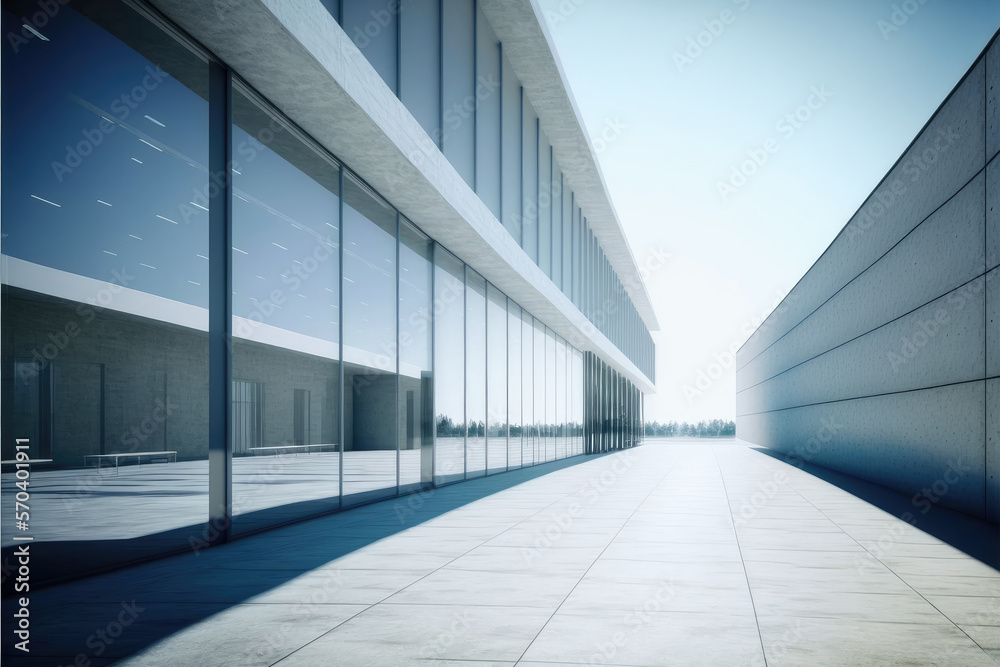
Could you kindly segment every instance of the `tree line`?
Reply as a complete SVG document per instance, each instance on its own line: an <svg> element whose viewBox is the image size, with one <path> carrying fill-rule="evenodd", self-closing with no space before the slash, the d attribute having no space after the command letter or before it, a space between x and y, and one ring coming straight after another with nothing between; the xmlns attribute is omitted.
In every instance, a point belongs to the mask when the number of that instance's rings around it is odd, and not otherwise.
<svg viewBox="0 0 1000 667"><path fill-rule="evenodd" d="M678 436L695 437L707 437L736 436L736 426L735 421L729 420L713 419L709 421L700 420L697 424L692 423L672 421L662 424L657 421L645 423L645 435L651 437L655 436L666 437Z"/></svg>

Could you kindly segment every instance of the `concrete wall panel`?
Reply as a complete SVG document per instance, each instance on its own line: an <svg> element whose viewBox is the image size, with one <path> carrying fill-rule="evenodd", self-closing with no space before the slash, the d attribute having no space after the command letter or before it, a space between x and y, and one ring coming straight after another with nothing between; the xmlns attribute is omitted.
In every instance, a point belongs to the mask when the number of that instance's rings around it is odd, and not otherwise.
<svg viewBox="0 0 1000 667"><path fill-rule="evenodd" d="M990 161L1000 148L1000 47L996 40L972 67L892 169L802 280L737 354L737 433L741 439L801 456L813 462L914 495L914 513L936 502L1000 524L1000 447L997 423L1000 406L1000 170L1000 157Z"/></svg>
<svg viewBox="0 0 1000 667"><path fill-rule="evenodd" d="M772 346L743 368L737 384L737 391L756 384L922 306L983 273L984 178L982 173L881 259L785 336L778 345Z"/></svg>
<svg viewBox="0 0 1000 667"><path fill-rule="evenodd" d="M779 320L748 340L737 356L737 368L741 368L820 305L846 283L863 271L976 175L984 167L985 107L985 66L981 60L953 93L820 259L806 274L793 291L797 297Z"/></svg>
<svg viewBox="0 0 1000 667"><path fill-rule="evenodd" d="M870 333L812 359L737 395L737 415L910 390L983 379L985 366L984 278L979 278L961 289L952 292Z"/></svg>
<svg viewBox="0 0 1000 667"><path fill-rule="evenodd" d="M987 119L986 156L988 160L997 155L1000 150L1000 40L995 40L988 52L986 58L986 113Z"/></svg>
<svg viewBox="0 0 1000 667"><path fill-rule="evenodd" d="M985 294L985 331L986 377L1000 377L1000 267L988 273L985 280L986 287Z"/></svg>
<svg viewBox="0 0 1000 667"><path fill-rule="evenodd" d="M986 381L986 508L987 519L994 523L1000 523L1000 379L994 378Z"/></svg>
<svg viewBox="0 0 1000 667"><path fill-rule="evenodd" d="M1000 265L1000 157L995 157L986 170L986 268L991 269Z"/></svg>
<svg viewBox="0 0 1000 667"><path fill-rule="evenodd" d="M940 504L980 517L984 516L984 460L982 448L985 416L985 382L979 381L944 387L765 413L742 419L738 428L739 438L799 457L805 461L834 469L911 494L936 487L945 492L935 496ZM913 511L917 517L926 499L918 498Z"/></svg>

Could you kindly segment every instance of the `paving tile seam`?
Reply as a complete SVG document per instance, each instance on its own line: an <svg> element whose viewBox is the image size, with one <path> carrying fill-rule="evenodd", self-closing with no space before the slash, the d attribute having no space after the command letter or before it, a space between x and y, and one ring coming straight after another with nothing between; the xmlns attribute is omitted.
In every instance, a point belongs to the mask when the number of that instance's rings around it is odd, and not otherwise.
<svg viewBox="0 0 1000 667"><path fill-rule="evenodd" d="M749 575L746 569L746 563L743 558L742 547L736 525L735 518L732 513L732 505L726 483L725 475L715 447L712 447L712 454L715 460L719 479L726 495L727 503L729 510L729 516L732 526L737 547L739 551L741 565L742 565L748 593L750 597L751 607L753 611L754 621L758 636L761 652L764 662L764 667L767 667L767 652L764 646L763 634L761 629Z"/></svg>
<svg viewBox="0 0 1000 667"><path fill-rule="evenodd" d="M885 563L854 537L845 531L843 532L847 536L897 578L901 582L929 605L976 646L985 653L984 649L953 619L908 582L890 566ZM825 512L800 492L796 487L792 486L792 478L785 483L803 498L803 500L813 507L825 517L839 527L837 523L828 517ZM754 461L760 468L768 471L773 475L775 471L771 470L762 464L759 458ZM865 503L869 506L875 508L869 503ZM862 505L861 509L868 509Z"/></svg>
<svg viewBox="0 0 1000 667"><path fill-rule="evenodd" d="M268 666L273 667L279 663L329 634L347 622L366 612L380 604L397 604L402 605L408 603L388 603L389 599L423 580L492 540L496 538L520 524L546 510L578 492L574 491L564 494L530 515L525 519L493 536L485 539L479 543L453 558L439 567L407 585L395 591L379 601L370 605L317 637L292 651ZM558 473L567 470L573 470L573 468L563 468L548 474ZM589 463L585 461L578 465ZM594 465L599 461L593 461ZM536 480L527 480L531 482Z"/></svg>
<svg viewBox="0 0 1000 667"><path fill-rule="evenodd" d="M595 563L600 559L617 537L617 532L587 569L580 577L576 583L563 599L527 645L521 654L517 661L518 665L524 658L524 657L541 634L580 584L590 571ZM670 474L675 468L672 464L652 486L650 490L634 507L633 511L628 518L631 519L639 509L661 485L667 482ZM625 528L624 524L618 533ZM627 526L628 520L625 523Z"/></svg>

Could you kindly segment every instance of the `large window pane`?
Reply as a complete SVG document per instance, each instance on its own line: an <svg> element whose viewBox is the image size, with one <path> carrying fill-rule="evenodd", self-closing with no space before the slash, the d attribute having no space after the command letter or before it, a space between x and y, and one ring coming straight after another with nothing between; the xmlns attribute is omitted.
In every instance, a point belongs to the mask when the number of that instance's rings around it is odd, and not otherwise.
<svg viewBox="0 0 1000 667"><path fill-rule="evenodd" d="M27 438L27 456L37 461L31 468L32 557L51 566L32 570L32 584L189 546L206 532L208 513L208 336L208 63L122 3L90 3L86 16L65 5L31 36L23 30L23 20L4 5L2 33L14 39L2 57L2 283L2 459L14 459L16 438ZM2 533L14 535L15 487L12 472L3 474ZM7 547L2 560L15 563Z"/></svg>
<svg viewBox="0 0 1000 667"><path fill-rule="evenodd" d="M573 365L571 382L571 386L573 398L573 424L575 432L575 454L583 454L583 434L584 394L585 388L583 376L584 371L583 366L583 352L573 349Z"/></svg>
<svg viewBox="0 0 1000 667"><path fill-rule="evenodd" d="M436 144L440 147L441 95L441 64L440 60L441 42L439 3L435 1L408 2L401 7L400 22L400 99Z"/></svg>
<svg viewBox="0 0 1000 667"><path fill-rule="evenodd" d="M562 213L563 217L562 226L562 237L560 241L560 247L563 258L562 265L562 290L569 298L573 299L572 276L573 250L573 224L574 198L564 174L563 176L562 185L562 196L563 202Z"/></svg>
<svg viewBox="0 0 1000 667"><path fill-rule="evenodd" d="M512 300L508 300L508 312L507 321L508 333L507 337L508 347L508 429L509 433L508 442L508 468L512 470L521 466L523 433L522 424L522 353L521 338L522 334L521 309Z"/></svg>
<svg viewBox="0 0 1000 667"><path fill-rule="evenodd" d="M475 0L443 0L443 71L442 90L444 127L442 141L444 154L470 187L475 188L475 114L476 94L475 49L476 7Z"/></svg>
<svg viewBox="0 0 1000 667"><path fill-rule="evenodd" d="M522 466L529 466L535 464L535 442L537 435L537 429L534 419L534 374L533 319L529 313L521 309L521 325L522 383L522 430L523 434L522 443Z"/></svg>
<svg viewBox="0 0 1000 667"><path fill-rule="evenodd" d="M434 383L436 436L434 464L434 480L437 485L463 478L465 470L465 295L464 264L440 246L435 246L434 310Z"/></svg>
<svg viewBox="0 0 1000 667"><path fill-rule="evenodd" d="M232 254L233 322L232 372L233 390L233 531L238 532L337 507L340 483L339 384L339 168L290 132L285 124L240 90L233 90L233 243Z"/></svg>
<svg viewBox="0 0 1000 667"><path fill-rule="evenodd" d="M476 39L476 192L497 218L501 218L501 75L500 44L481 9L477 7Z"/></svg>
<svg viewBox="0 0 1000 667"><path fill-rule="evenodd" d="M432 254L433 242L405 220L400 223L399 322L399 390L400 486L403 491L418 485L429 485L433 480L433 378L431 370Z"/></svg>
<svg viewBox="0 0 1000 667"><path fill-rule="evenodd" d="M343 14L341 24L344 30L393 92L397 94L397 39L399 3L382 0L347 0L342 3Z"/></svg>
<svg viewBox="0 0 1000 667"><path fill-rule="evenodd" d="M551 147L544 133L541 129L539 133L538 202L538 257L537 264L546 275L552 276L552 214L553 204L552 181L552 160Z"/></svg>
<svg viewBox="0 0 1000 667"><path fill-rule="evenodd" d="M487 315L487 395L488 401L487 424L487 466L489 472L504 471L507 467L507 318L506 296L491 284L488 284Z"/></svg>
<svg viewBox="0 0 1000 667"><path fill-rule="evenodd" d="M545 327L537 318L533 323L533 349L534 399L534 417L536 436L534 440L534 463L544 462L546 458L545 454L548 431L546 424L546 384L545 361Z"/></svg>
<svg viewBox="0 0 1000 667"><path fill-rule="evenodd" d="M538 119L532 106L525 95L523 99L522 164L522 232L521 241L523 249L534 262L538 263L538 167Z"/></svg>
<svg viewBox="0 0 1000 667"><path fill-rule="evenodd" d="M556 458L564 458L569 455L567 444L567 380L566 347L565 342L560 338L556 338L555 373L555 394Z"/></svg>
<svg viewBox="0 0 1000 667"><path fill-rule="evenodd" d="M343 177L343 293L344 417L343 492L346 502L361 501L377 495L395 492L397 481L397 417L396 330L397 323L396 212L352 176Z"/></svg>
<svg viewBox="0 0 1000 667"><path fill-rule="evenodd" d="M556 345L554 333L546 327L545 334L545 419L548 433L546 438L545 461L554 460L556 456L556 438L558 431L556 404L556 385L557 381L556 370Z"/></svg>
<svg viewBox="0 0 1000 667"><path fill-rule="evenodd" d="M467 478L486 474L486 434L485 430L487 413L486 396L486 374L487 368L486 345L486 282L479 274L467 267L466 272L466 409L467 431L466 444Z"/></svg>
<svg viewBox="0 0 1000 667"><path fill-rule="evenodd" d="M517 78L506 56L502 56L502 151L503 224L518 243L522 245L522 195L521 178L522 174L521 99L522 94L520 82Z"/></svg>
<svg viewBox="0 0 1000 667"><path fill-rule="evenodd" d="M552 267L551 276L553 281L559 289L563 287L563 245L562 241L563 219L563 178L559 161L553 158L552 167L552 225L551 232L552 254Z"/></svg>

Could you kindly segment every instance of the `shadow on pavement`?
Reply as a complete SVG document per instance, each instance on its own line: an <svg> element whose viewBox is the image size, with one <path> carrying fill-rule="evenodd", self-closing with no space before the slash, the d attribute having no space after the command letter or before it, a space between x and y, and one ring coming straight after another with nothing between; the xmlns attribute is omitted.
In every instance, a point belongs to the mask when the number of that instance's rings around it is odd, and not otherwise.
<svg viewBox="0 0 1000 667"><path fill-rule="evenodd" d="M881 509L1000 571L1000 528L985 521L943 506L926 503L915 504L912 497L872 482L863 480L817 465L805 462L798 458L788 456L781 452L761 447L751 447L751 449L794 466L847 492Z"/></svg>

